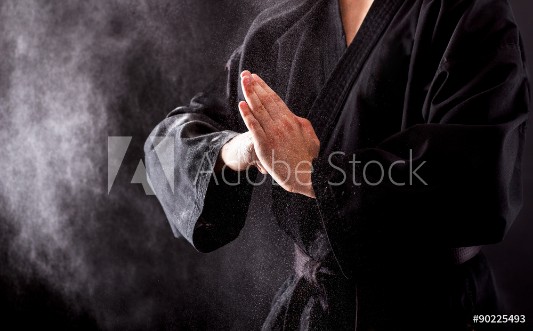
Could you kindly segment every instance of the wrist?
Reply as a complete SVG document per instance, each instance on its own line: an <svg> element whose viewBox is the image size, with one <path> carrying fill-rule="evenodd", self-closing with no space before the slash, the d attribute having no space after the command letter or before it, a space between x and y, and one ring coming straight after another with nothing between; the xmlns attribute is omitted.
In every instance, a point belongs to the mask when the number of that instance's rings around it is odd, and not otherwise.
<svg viewBox="0 0 533 331"><path fill-rule="evenodd" d="M300 192L299 193L313 199L316 199L316 195L314 191L313 187L311 183L305 185L303 185Z"/></svg>
<svg viewBox="0 0 533 331"><path fill-rule="evenodd" d="M220 167L220 171L224 166L234 171L242 171L253 165L252 161L252 157L250 155L250 147L248 146L251 142L246 133L243 134L241 133L228 141L227 143L222 146L217 163Z"/></svg>
<svg viewBox="0 0 533 331"><path fill-rule="evenodd" d="M297 182L296 189L293 191L311 198L316 198L316 197L312 183L312 166L309 162L309 166L306 170L296 169L296 184Z"/></svg>

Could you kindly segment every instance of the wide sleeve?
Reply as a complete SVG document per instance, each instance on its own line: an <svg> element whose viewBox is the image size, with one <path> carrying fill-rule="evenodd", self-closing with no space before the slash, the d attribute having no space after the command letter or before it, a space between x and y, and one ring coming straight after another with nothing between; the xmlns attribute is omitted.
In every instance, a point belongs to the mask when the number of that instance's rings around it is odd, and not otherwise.
<svg viewBox="0 0 533 331"><path fill-rule="evenodd" d="M223 145L245 129L237 111L239 75L239 66L241 55L241 47L232 54L227 64L225 73L206 92L196 95L187 106L179 107L171 112L151 133L144 146L146 167L149 181L166 215L175 237L184 236L198 251L207 252L220 247L236 238L244 224L251 194L251 186L245 181L238 181L237 174L226 170L224 177L212 171Z"/></svg>
<svg viewBox="0 0 533 331"><path fill-rule="evenodd" d="M462 247L495 243L501 240L521 207L521 162L529 101L529 89L521 44L516 30L505 33L499 31L489 34L483 42L485 47L474 49L463 44L466 40L457 36L451 41L429 86L422 109L416 109L423 121L389 137L374 147L359 150L353 155L340 152L323 155L314 160L313 184L324 228L338 260L345 271L352 269L351 264L375 251L381 250L389 252L411 247L411 254L421 254L432 247ZM467 54L461 52L464 48L472 51Z"/></svg>

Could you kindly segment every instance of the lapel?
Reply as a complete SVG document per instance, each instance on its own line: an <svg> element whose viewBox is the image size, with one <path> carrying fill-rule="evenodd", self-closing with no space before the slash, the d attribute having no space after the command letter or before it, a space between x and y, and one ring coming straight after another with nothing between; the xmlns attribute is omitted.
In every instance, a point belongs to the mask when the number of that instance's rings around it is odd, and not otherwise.
<svg viewBox="0 0 533 331"><path fill-rule="evenodd" d="M336 122L340 112L351 89L368 57L404 0L374 0L374 1L357 34L352 42L343 55L310 109L307 117L311 122L320 141L327 139L327 133L331 131L332 127Z"/></svg>

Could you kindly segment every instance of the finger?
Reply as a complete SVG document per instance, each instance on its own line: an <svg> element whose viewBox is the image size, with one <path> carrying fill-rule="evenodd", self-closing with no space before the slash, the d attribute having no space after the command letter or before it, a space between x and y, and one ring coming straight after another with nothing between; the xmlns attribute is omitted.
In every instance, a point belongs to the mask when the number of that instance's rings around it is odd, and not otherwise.
<svg viewBox="0 0 533 331"><path fill-rule="evenodd" d="M252 74L252 78L256 81L261 88L268 93L272 100L274 100L280 109L283 108L288 111L291 112L288 108L285 103L277 93L273 90L271 88L260 76L256 74Z"/></svg>
<svg viewBox="0 0 533 331"><path fill-rule="evenodd" d="M255 82L253 86L256 93L260 98L263 104L269 104L266 107L272 120L276 122L276 126L280 127L284 130L290 130L299 125L297 118L288 108L286 105L276 93L257 75L253 74L254 80Z"/></svg>
<svg viewBox="0 0 533 331"><path fill-rule="evenodd" d="M257 155L255 151L255 148L253 144L253 136L252 134L249 130L247 133L250 141L251 143L251 147L250 151L251 155L251 160L250 165L252 165L256 167L262 174L268 174L268 173L266 169L262 164Z"/></svg>
<svg viewBox="0 0 533 331"><path fill-rule="evenodd" d="M243 78L245 76L251 75L251 72L248 70L244 70L241 74L241 78Z"/></svg>
<svg viewBox="0 0 533 331"><path fill-rule="evenodd" d="M251 111L258 122L265 128L269 125L272 119L256 94L253 87L253 83L252 79L250 75L244 75L242 78L242 88L245 99Z"/></svg>
<svg viewBox="0 0 533 331"><path fill-rule="evenodd" d="M285 105L279 105L273 97L272 94L276 95L272 90L268 91L264 88L262 86L258 80L257 81L258 75L252 75L252 85L255 93L258 97L260 101L267 110L269 114L273 119L280 114L280 107Z"/></svg>
<svg viewBox="0 0 533 331"><path fill-rule="evenodd" d="M257 169L264 175L268 174L268 172L259 160L258 160L255 165L256 165Z"/></svg>
<svg viewBox="0 0 533 331"><path fill-rule="evenodd" d="M263 128L252 112L250 108L246 102L241 101L238 106L242 117L246 126L252 135L253 140L254 139L258 138L262 139L266 136Z"/></svg>

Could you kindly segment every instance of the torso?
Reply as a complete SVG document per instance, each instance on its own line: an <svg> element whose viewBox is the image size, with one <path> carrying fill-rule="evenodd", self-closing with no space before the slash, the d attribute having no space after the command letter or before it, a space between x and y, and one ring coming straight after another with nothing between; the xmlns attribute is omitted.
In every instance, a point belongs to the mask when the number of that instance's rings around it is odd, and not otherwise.
<svg viewBox="0 0 533 331"><path fill-rule="evenodd" d="M348 47L353 40L364 20L374 0L339 0L339 5L342 18L342 22L344 30L346 43Z"/></svg>

